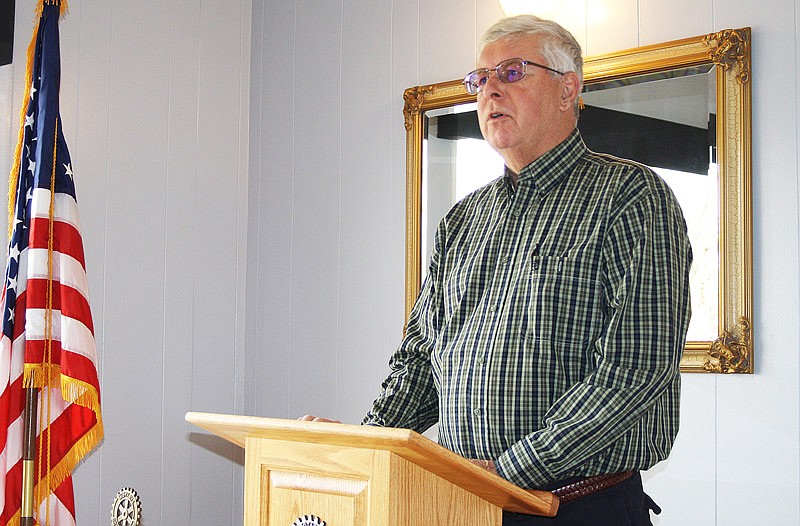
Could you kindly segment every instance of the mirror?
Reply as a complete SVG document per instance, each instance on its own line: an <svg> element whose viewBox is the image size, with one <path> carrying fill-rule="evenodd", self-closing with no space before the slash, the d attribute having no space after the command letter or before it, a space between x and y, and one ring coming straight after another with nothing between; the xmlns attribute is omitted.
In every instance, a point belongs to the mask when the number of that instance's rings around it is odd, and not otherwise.
<svg viewBox="0 0 800 526"><path fill-rule="evenodd" d="M691 279L693 313L681 366L683 372L753 373L752 322L752 257L750 28L741 28L584 59L583 107L578 126L589 149L633 159L651 167L669 183L684 210L694 254ZM433 233L439 221L453 204L469 192L502 175L503 161L481 138L475 114L475 97L468 94L459 80L408 88L404 94L404 112L407 141L406 319L414 303L430 256Z"/></svg>

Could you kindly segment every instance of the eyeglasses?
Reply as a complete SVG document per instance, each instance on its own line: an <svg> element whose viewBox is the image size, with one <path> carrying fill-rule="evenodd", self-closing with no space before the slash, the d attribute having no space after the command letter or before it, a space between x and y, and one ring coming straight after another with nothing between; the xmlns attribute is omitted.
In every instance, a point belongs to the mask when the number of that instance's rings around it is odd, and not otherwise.
<svg viewBox="0 0 800 526"><path fill-rule="evenodd" d="M499 80L505 83L513 83L522 80L527 74L527 66L534 66L562 75L565 73L535 62L524 60L520 58L510 58L499 63L496 67L491 69L485 68L479 68L467 74L464 78L463 83L470 94L474 95L481 91L488 80L493 70L496 73Z"/></svg>

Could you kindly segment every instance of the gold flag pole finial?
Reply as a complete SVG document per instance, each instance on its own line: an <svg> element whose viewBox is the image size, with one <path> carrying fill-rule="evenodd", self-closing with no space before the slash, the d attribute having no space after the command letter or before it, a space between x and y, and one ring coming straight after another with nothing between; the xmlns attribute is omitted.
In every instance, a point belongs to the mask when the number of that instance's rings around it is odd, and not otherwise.
<svg viewBox="0 0 800 526"><path fill-rule="evenodd" d="M43 8L43 4L54 5L60 5L60 15L64 16L68 10L68 0L39 0L36 11L37 15L41 15Z"/></svg>

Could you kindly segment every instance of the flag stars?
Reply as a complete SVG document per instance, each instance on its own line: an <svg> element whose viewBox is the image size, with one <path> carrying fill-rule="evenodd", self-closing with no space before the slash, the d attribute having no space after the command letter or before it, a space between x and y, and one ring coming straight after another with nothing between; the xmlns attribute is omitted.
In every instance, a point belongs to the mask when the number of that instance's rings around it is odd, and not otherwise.
<svg viewBox="0 0 800 526"><path fill-rule="evenodd" d="M34 95L36 92L37 91L34 84L32 82L30 92L30 97L32 101L34 97Z"/></svg>
<svg viewBox="0 0 800 526"><path fill-rule="evenodd" d="M71 180L74 180L73 175L72 169L71 168L71 164L65 164L64 163L65 173Z"/></svg>
<svg viewBox="0 0 800 526"><path fill-rule="evenodd" d="M33 128L34 120L33 115L32 113L25 116L25 122L24 126L27 127L31 127L32 130Z"/></svg>
<svg viewBox="0 0 800 526"><path fill-rule="evenodd" d="M14 244L10 246L9 251L9 257L14 260L17 260L20 254L20 252L17 244ZM18 220L19 223L22 220Z"/></svg>
<svg viewBox="0 0 800 526"><path fill-rule="evenodd" d="M29 164L28 169L32 174L35 173L36 162L34 160L30 159L29 160Z"/></svg>

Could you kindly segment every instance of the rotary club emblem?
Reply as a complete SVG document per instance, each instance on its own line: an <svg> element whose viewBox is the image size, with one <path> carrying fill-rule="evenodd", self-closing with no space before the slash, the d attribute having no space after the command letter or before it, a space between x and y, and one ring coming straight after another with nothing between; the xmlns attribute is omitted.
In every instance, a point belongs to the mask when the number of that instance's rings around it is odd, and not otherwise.
<svg viewBox="0 0 800 526"><path fill-rule="evenodd" d="M305 515L300 517L293 522L291 526L326 526L326 522L319 518L313 515Z"/></svg>
<svg viewBox="0 0 800 526"><path fill-rule="evenodd" d="M111 516L111 522L112 526L139 526L141 518L141 502L137 493L131 488L126 488L121 489L116 496L112 507Z"/></svg>

